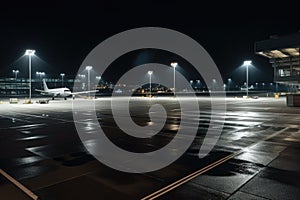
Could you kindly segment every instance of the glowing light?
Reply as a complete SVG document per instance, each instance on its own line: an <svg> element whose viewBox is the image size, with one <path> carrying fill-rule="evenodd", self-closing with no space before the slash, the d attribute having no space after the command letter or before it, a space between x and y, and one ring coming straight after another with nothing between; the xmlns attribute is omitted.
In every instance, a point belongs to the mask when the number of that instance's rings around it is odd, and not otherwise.
<svg viewBox="0 0 300 200"><path fill-rule="evenodd" d="M34 56L35 54L35 50L28 49L25 51L25 55L30 56Z"/></svg>
<svg viewBox="0 0 300 200"><path fill-rule="evenodd" d="M36 72L36 75L44 76L45 74L45 72Z"/></svg>
<svg viewBox="0 0 300 200"><path fill-rule="evenodd" d="M172 67L176 68L178 65L178 63L176 62L172 62L171 65Z"/></svg>
<svg viewBox="0 0 300 200"><path fill-rule="evenodd" d="M252 64L252 61L250 60L246 60L245 62L244 60L244 65L247 66Z"/></svg>
<svg viewBox="0 0 300 200"><path fill-rule="evenodd" d="M153 71L148 71L148 75L152 75L153 73Z"/></svg>
<svg viewBox="0 0 300 200"><path fill-rule="evenodd" d="M271 51L270 52L270 53L273 57L278 58L284 58L289 56L287 55L282 52L278 50L273 50Z"/></svg>
<svg viewBox="0 0 300 200"><path fill-rule="evenodd" d="M86 66L86 68L85 69L89 71L90 70L94 67L91 66Z"/></svg>
<svg viewBox="0 0 300 200"><path fill-rule="evenodd" d="M287 49L282 49L282 51L287 53L293 56L299 56L299 47L298 49L296 48L285 48Z"/></svg>

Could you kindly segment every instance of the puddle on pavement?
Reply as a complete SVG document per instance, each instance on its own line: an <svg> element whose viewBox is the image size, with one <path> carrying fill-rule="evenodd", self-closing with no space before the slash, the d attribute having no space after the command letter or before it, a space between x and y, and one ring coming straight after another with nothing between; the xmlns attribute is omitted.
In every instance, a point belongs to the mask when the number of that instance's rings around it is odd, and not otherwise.
<svg viewBox="0 0 300 200"><path fill-rule="evenodd" d="M234 176L238 174L251 175L253 175L257 173L262 169L264 168L264 166L260 164L257 164L250 162L234 159L232 159L222 164L211 170L206 173L207 175L216 176Z"/></svg>

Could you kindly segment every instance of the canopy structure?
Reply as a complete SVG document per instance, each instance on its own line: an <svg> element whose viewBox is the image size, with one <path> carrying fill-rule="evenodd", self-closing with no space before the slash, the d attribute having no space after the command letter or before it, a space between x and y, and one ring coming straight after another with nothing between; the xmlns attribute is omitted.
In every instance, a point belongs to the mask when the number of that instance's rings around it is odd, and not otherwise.
<svg viewBox="0 0 300 200"><path fill-rule="evenodd" d="M281 37L275 36L270 37L270 39L261 41L255 43L255 53L263 56L269 58L270 62L274 69L274 82L288 84L300 84L300 56L299 52L300 44L300 32L294 34Z"/></svg>

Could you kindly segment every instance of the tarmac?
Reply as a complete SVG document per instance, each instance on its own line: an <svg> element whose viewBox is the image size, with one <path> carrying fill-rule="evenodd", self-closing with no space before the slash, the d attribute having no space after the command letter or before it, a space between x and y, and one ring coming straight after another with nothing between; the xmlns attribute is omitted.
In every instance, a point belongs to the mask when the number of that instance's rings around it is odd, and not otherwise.
<svg viewBox="0 0 300 200"><path fill-rule="evenodd" d="M206 132L211 119L210 97L198 97L200 113L188 112L197 119L198 132L192 144L180 158L165 168L153 172L143 173L126 173L115 170L103 164L97 160L86 150L79 137L75 128L72 110L72 100L59 100L51 101L47 104L24 104L20 102L16 104L9 104L5 99L0 106L0 170L0 198L12 200L39 198L43 200L76 199L228 199L300 199L300 108L286 106L285 98L276 99L272 98L245 99L241 98L227 98L227 113L220 113L216 121L226 120L221 135L213 149L206 157L199 159L198 154ZM171 97L162 97L150 98L134 97L131 101L131 114L133 121L140 125L146 125L149 121L149 106L156 104L160 104L164 106L168 114L166 124L159 134L149 139L143 139L135 140L120 131L116 125L110 109L111 97L102 97L94 100L98 121L110 140L122 148L133 152L152 151L162 147L171 141L179 128L180 117L180 108L178 102ZM89 121L89 113L87 113L87 120L80 122L86 125L86 130L92 132L95 128ZM80 98L73 101L81 101Z"/></svg>

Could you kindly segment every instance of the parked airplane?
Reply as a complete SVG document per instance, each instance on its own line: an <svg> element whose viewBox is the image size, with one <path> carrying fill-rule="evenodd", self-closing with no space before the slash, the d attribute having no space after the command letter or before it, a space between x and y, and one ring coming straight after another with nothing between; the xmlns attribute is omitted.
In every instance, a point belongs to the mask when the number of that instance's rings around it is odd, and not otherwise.
<svg viewBox="0 0 300 200"><path fill-rule="evenodd" d="M246 91L247 89L247 87L245 86L243 86L239 89L242 91ZM253 90L254 88L254 86L252 84L249 88L248 86L248 90Z"/></svg>
<svg viewBox="0 0 300 200"><path fill-rule="evenodd" d="M52 100L54 100L55 97L65 98L63 99L67 100L67 97L72 96L74 100L75 96L76 95L90 93L94 93L99 91L97 90L87 91L75 92L71 92L71 90L70 89L65 87L63 88L56 88L50 89L48 88L45 80L43 78L43 89L45 90L37 90L37 89L35 90L39 92L43 95L52 96Z"/></svg>

